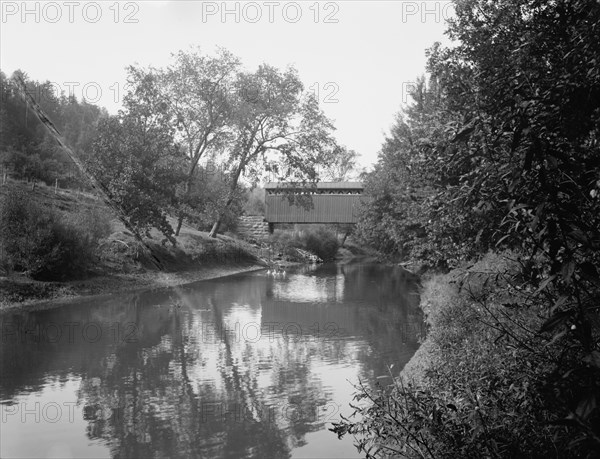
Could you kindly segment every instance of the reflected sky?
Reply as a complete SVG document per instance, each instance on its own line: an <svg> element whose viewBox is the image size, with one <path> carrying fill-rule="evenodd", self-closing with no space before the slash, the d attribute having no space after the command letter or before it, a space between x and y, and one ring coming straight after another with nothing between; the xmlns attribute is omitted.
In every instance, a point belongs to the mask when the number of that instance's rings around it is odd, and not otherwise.
<svg viewBox="0 0 600 459"><path fill-rule="evenodd" d="M349 437L340 440L327 429L343 414L350 415L349 403L359 380L371 385L393 364L397 373L416 350L423 325L414 278L400 268L358 263L300 267L276 278L261 271L200 282L181 287L114 296L36 312L1 314L0 383L0 456L11 457L359 457Z"/></svg>

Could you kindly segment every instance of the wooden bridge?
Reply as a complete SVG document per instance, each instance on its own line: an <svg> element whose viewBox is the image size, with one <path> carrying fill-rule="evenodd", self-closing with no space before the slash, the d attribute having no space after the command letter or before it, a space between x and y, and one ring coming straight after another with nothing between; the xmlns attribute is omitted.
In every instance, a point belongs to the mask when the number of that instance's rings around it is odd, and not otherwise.
<svg viewBox="0 0 600 459"><path fill-rule="evenodd" d="M359 182L320 182L314 187L293 189L290 184L282 182L270 182L265 187L265 219L269 224L286 223L356 223L358 219L358 211L362 200L364 185ZM288 198L290 192L294 193L309 194L312 200L312 208L306 208L298 204L291 204Z"/></svg>

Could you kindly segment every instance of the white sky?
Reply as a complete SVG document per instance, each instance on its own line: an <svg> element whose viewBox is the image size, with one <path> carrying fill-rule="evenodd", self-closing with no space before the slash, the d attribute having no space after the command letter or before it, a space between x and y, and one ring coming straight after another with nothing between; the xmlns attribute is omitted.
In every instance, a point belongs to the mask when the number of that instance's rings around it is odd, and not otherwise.
<svg viewBox="0 0 600 459"><path fill-rule="evenodd" d="M9 76L17 69L24 70L32 79L50 81L67 93L71 89L76 96L105 107L115 114L122 98L127 66L133 64L164 66L169 63L171 53L197 45L210 54L219 45L239 56L249 70L264 62L283 68L290 64L296 67L306 88L317 91L322 108L335 123L337 141L361 154L361 164L367 166L374 163L386 132L393 123L394 115L407 99L407 89L425 69L425 50L437 40L446 43L444 19L453 13L449 0L407 1L278 1L234 2L182 0L178 1L45 1L29 2L0 0L2 17L0 23L0 69Z"/></svg>

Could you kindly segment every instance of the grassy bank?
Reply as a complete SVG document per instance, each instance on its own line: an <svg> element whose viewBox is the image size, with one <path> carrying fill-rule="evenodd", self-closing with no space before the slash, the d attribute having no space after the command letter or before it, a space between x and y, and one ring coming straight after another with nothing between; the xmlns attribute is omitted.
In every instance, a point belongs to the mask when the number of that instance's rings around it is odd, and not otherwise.
<svg viewBox="0 0 600 459"><path fill-rule="evenodd" d="M352 434L356 436L358 449L369 457L387 457L391 455L412 457L594 457L600 446L594 430L598 425L596 406L600 382L600 361L596 352L586 357L573 343L568 334L578 334L577 326L569 324L564 333L556 335L546 333L547 313L542 301L521 282L516 253L487 254L479 263L443 274L431 275L423 281L421 299L429 330L426 340L400 375L390 373L392 383L372 392L360 387L356 395L357 416L336 425L335 430L339 435Z"/></svg>
<svg viewBox="0 0 600 459"><path fill-rule="evenodd" d="M12 243L22 245L23 249L19 254L27 252L27 261L17 260L31 271L37 269L43 276L39 279L10 268L6 260L11 248L5 245L0 253L0 308L30 305L50 300L87 295L103 294L153 286L169 286L261 267L264 263L259 259L256 247L226 235L211 238L205 233L185 225L177 239L177 246L162 243L162 238L158 231L152 230L145 235L145 240L160 263L162 270L158 269L147 251L94 195L72 190L56 190L43 184L34 186L23 182L12 181L0 188L0 199L10 194L18 200L27 199L29 203L17 202L18 209L33 205L30 215L8 215L6 220L20 218L25 221L23 234L12 235ZM69 264L58 264L56 250L41 251L31 246L33 240L37 246L53 244L64 250ZM54 262L58 267L55 272L46 268ZM48 233L48 227L56 227L54 233ZM71 260L77 256L77 263Z"/></svg>

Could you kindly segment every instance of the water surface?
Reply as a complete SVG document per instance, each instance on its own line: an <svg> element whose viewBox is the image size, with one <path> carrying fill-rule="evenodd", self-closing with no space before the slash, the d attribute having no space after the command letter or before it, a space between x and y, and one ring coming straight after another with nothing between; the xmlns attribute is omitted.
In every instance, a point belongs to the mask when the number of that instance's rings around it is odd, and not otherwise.
<svg viewBox="0 0 600 459"><path fill-rule="evenodd" d="M340 440L328 430L341 414L350 415L349 403L359 380L372 387L392 363L396 373L416 351L422 323L414 281L404 270L374 264L359 263L301 267L277 278L262 270L180 287L120 295L40 311L0 315L1 335L0 362L0 457L261 457L358 457L351 438Z"/></svg>

